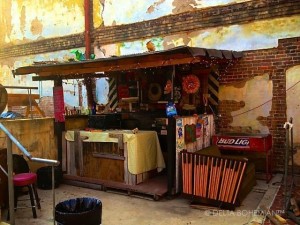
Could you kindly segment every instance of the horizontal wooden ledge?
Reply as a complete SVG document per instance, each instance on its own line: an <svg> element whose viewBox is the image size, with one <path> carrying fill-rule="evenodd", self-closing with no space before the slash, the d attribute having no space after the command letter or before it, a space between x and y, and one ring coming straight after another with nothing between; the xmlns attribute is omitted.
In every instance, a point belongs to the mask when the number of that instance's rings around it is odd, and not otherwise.
<svg viewBox="0 0 300 225"><path fill-rule="evenodd" d="M101 158L111 159L120 160L125 160L125 157L123 156L111 154L105 153L92 153L93 158L94 157Z"/></svg>

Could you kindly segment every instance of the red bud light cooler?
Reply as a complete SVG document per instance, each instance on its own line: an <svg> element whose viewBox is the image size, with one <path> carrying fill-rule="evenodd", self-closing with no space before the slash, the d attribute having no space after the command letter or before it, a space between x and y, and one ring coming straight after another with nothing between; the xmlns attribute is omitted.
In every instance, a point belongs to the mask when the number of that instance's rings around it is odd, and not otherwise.
<svg viewBox="0 0 300 225"><path fill-rule="evenodd" d="M251 152L260 152L264 154L266 159L265 165L266 179L268 183L272 177L272 159L273 155L272 148L272 136L269 134L249 134L229 133L225 133L223 134L217 134L212 136L212 140L213 144L218 146L220 150L240 151Z"/></svg>

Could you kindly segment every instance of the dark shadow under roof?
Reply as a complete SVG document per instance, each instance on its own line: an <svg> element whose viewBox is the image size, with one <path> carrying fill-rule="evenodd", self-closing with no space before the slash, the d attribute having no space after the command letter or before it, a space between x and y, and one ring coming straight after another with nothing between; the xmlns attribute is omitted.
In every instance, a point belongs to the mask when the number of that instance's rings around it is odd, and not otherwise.
<svg viewBox="0 0 300 225"><path fill-rule="evenodd" d="M130 70L155 67L167 66L183 64L198 63L205 63L213 61L213 63L218 64L228 63L243 56L242 52L224 50L210 49L184 46L180 46L168 50L148 52L137 54L118 56L114 56L107 58L101 58L93 60L62 62L38 62L30 66L20 67L12 71L14 75L20 75L35 74L40 77L33 77L33 80L53 80L59 78L63 79L74 78L83 78L88 75L90 78L92 73L95 76L101 76L101 72L125 71Z"/></svg>

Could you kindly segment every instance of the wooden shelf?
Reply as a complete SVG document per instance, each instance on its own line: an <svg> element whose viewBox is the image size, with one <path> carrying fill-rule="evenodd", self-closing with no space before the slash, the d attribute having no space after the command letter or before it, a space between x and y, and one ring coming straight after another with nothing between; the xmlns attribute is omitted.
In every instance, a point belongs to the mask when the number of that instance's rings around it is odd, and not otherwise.
<svg viewBox="0 0 300 225"><path fill-rule="evenodd" d="M121 160L125 160L125 157L123 156L110 154L104 153L92 153L93 158L94 157L101 158L112 159Z"/></svg>

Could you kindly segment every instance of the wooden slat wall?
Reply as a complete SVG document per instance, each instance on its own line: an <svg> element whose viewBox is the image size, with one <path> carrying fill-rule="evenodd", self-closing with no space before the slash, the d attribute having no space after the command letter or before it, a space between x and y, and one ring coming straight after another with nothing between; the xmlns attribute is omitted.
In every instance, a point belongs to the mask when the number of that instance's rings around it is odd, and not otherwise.
<svg viewBox="0 0 300 225"><path fill-rule="evenodd" d="M180 166L181 166L180 152L183 150L187 150L189 152L194 152L197 150L210 146L212 137L215 133L215 125L213 115L209 114L204 114L206 115L198 115L198 117L193 116L183 117L181 117L177 118L176 123L176 131L180 128L182 128L183 132L182 136L183 140L179 140L179 137L177 133L176 136L176 173L175 181L176 183L176 193L179 193L181 188L180 187L181 179L180 174L181 170ZM207 122L207 123L202 124L201 133L200 137L197 138L195 142L187 143L184 142L184 126L186 125L197 124L197 122L198 118L201 118ZM182 121L182 126L178 126L178 121Z"/></svg>
<svg viewBox="0 0 300 225"><path fill-rule="evenodd" d="M240 188L242 179L243 179L245 168L247 164L247 160L240 160L210 156L186 152L181 152L182 164L182 173L183 193L207 199L215 200L221 202L229 203L230 204L235 205Z"/></svg>
<svg viewBox="0 0 300 225"><path fill-rule="evenodd" d="M62 165L63 171L67 172L67 174L72 175L93 178L103 180L116 181L131 185L135 185L143 182L148 179L152 171L136 175L132 174L128 171L127 152L126 143L123 142L123 134L110 134L110 137L118 138L118 143L104 142L84 142L80 136L80 131L75 131L74 136L74 142L66 141L64 137L66 133L63 133L63 152Z"/></svg>

